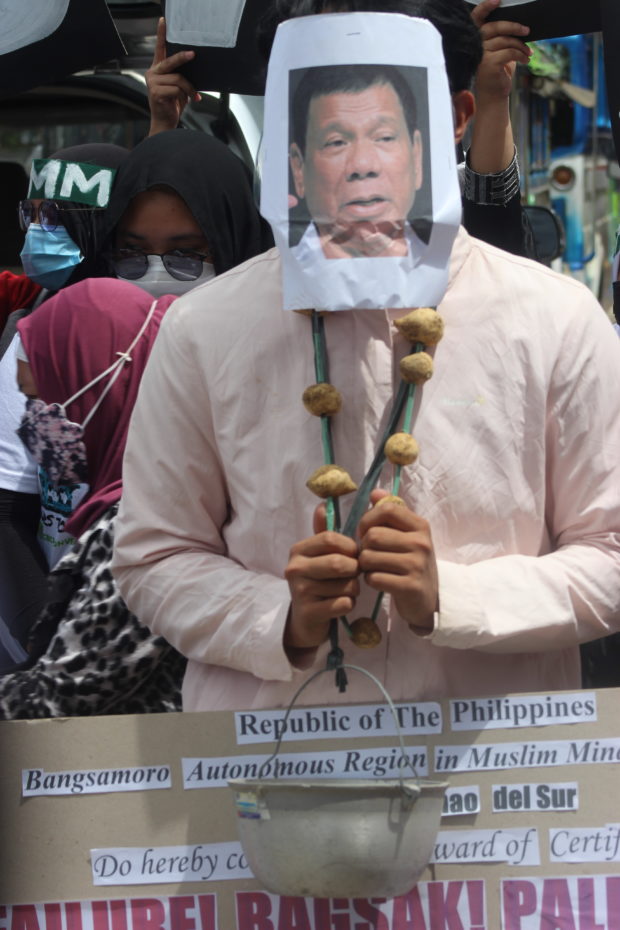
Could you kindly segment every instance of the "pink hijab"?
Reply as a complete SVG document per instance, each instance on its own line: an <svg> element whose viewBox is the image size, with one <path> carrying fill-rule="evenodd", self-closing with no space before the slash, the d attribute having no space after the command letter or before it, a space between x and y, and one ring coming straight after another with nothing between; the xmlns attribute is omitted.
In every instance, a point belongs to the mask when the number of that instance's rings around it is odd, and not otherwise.
<svg viewBox="0 0 620 930"><path fill-rule="evenodd" d="M127 350L144 323L154 301L150 295L132 283L117 279L91 278L64 288L17 324L18 330L36 383L38 394L46 403L63 403L111 365L119 354ZM148 326L131 352L131 361L127 362L84 431L84 441L87 452L90 491L66 523L66 531L77 538L109 507L120 499L122 488L122 462L130 419L142 375L164 314L174 299L171 295L158 298ZM66 407L68 420L81 424L109 382L107 376Z"/></svg>

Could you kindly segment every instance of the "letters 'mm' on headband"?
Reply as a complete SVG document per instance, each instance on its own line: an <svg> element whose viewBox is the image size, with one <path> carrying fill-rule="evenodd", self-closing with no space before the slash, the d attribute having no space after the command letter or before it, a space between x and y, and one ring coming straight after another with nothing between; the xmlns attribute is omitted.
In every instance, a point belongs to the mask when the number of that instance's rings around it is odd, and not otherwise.
<svg viewBox="0 0 620 930"><path fill-rule="evenodd" d="M116 171L112 169L91 164L64 161L59 159L35 159L32 163L28 193L29 199L40 199L78 202L89 206L102 208L108 206L112 184Z"/></svg>

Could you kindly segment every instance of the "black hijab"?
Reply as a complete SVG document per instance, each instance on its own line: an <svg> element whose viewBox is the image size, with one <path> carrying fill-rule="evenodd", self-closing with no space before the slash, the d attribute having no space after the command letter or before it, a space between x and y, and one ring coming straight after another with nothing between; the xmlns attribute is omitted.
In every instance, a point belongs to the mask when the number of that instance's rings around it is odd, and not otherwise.
<svg viewBox="0 0 620 930"><path fill-rule="evenodd" d="M105 210L68 210L62 215L63 223L70 237L80 249L84 258L72 273L65 286L89 277L100 276L105 273L105 268L100 254L103 242L105 223ZM106 143L91 143L66 147L54 153L51 157L65 161L97 165L116 170L128 155L130 151L122 146ZM84 204L63 201L61 205L70 208L83 208Z"/></svg>
<svg viewBox="0 0 620 930"><path fill-rule="evenodd" d="M219 140L197 131L174 129L150 136L136 146L118 171L106 215L106 247L113 247L113 232L134 196L156 186L165 186L175 191L185 202L205 236L211 253L216 274L220 274L271 247L273 243L270 228L257 211L253 198L251 173L245 164Z"/></svg>
<svg viewBox="0 0 620 930"><path fill-rule="evenodd" d="M69 208L62 214L62 222L72 240L80 249L84 259L74 268L63 288L87 278L106 276L107 265L102 254L106 210L83 210L84 204L70 201L61 201L61 207ZM89 143L67 147L59 150L49 157L66 161L97 165L116 170L129 153L129 149L110 143ZM0 337L0 360L3 357L15 333L18 320L26 316L55 292L44 289L29 307L14 311L10 316Z"/></svg>

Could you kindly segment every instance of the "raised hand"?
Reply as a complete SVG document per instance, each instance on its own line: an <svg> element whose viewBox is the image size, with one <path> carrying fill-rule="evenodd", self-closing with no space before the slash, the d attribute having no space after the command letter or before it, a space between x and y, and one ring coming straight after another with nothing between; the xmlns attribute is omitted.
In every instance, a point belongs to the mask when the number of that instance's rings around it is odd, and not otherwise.
<svg viewBox="0 0 620 930"><path fill-rule="evenodd" d="M149 135L153 135L158 132L177 128L185 107L190 100L197 102L201 99L200 95L188 80L176 70L195 57L194 51L189 50L178 52L170 56L166 55L166 27L165 20L162 16L158 21L156 45L153 60L145 76L147 86L151 120Z"/></svg>

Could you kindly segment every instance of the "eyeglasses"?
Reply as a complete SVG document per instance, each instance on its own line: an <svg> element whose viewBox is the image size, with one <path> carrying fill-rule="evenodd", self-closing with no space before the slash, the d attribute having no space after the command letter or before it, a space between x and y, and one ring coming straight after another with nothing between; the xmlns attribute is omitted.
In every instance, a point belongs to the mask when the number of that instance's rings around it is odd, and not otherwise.
<svg viewBox="0 0 620 930"><path fill-rule="evenodd" d="M173 250L163 253L146 253L131 249L119 249L110 256L111 264L117 276L131 280L137 280L143 277L147 271L149 264L148 259L150 255L157 255L161 258L166 271L174 278L181 281L196 280L202 274L204 261L209 260L210 256L194 251Z"/></svg>
<svg viewBox="0 0 620 930"><path fill-rule="evenodd" d="M27 199L20 201L18 209L20 227L25 233L32 222L38 221L42 228L49 232L53 231L59 226L63 226L62 214L66 212L91 212L104 209L90 206L80 207L67 207L50 200L44 200L37 204L35 201Z"/></svg>

